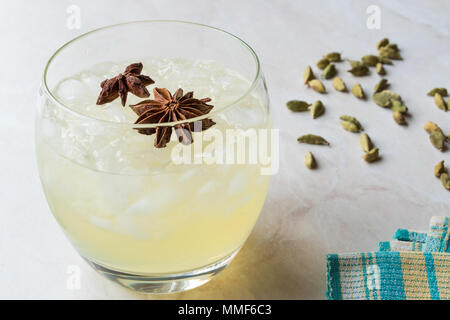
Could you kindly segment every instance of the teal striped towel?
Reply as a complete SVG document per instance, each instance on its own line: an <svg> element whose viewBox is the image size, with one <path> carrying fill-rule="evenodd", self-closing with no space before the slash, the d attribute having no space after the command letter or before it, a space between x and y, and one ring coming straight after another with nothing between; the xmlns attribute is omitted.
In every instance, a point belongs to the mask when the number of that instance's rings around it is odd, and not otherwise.
<svg viewBox="0 0 450 320"><path fill-rule="evenodd" d="M397 230L393 241L381 242L377 252L340 254L327 254L327 298L332 300L351 299L384 300L422 299L445 300L450 299L450 246L449 219L445 217L433 217L430 222L429 232L425 233L402 229Z"/></svg>

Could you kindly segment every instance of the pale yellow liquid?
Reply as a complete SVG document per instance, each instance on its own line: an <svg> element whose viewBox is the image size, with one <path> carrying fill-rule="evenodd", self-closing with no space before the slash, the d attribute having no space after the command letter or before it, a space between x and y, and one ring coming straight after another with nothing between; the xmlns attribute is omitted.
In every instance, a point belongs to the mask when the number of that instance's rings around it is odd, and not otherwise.
<svg viewBox="0 0 450 320"><path fill-rule="evenodd" d="M52 113L47 110L37 122L37 154L40 173L46 196L52 212L72 242L83 256L102 265L127 272L152 274L181 272L200 268L220 260L240 248L253 228L264 202L269 180L268 176L261 175L259 165L175 165L170 162L170 151L177 144L172 141L166 149L153 149L153 136L145 136L127 128L105 132L105 137L81 133L76 130L89 130L90 126L81 126L82 121L51 120ZM265 108L255 96L241 106L267 120L258 123L260 128L268 127L269 123L264 114ZM223 130L234 126L224 115L215 117L216 129ZM117 101L107 108L121 108ZM48 123L60 122L56 128Z"/></svg>

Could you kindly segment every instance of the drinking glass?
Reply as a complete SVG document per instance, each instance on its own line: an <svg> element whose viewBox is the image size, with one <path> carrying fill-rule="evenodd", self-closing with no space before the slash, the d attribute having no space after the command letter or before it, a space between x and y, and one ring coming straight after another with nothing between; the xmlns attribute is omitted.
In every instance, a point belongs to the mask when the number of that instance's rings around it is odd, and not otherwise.
<svg viewBox="0 0 450 320"><path fill-rule="evenodd" d="M246 160L255 149L247 142L255 133L271 130L268 95L257 55L245 42L225 31L205 25L176 21L139 21L101 28L77 37L57 50L46 65L37 108L35 137L38 166L43 189L52 213L79 254L98 272L116 283L141 293L169 293L194 288L206 282L227 266L245 242L257 220L264 202L269 182L269 175L261 173L263 165L260 161L239 161L239 149ZM174 136L165 149L153 147L154 135L141 134L137 129L154 129L156 124L135 124L130 120L134 112L127 106L121 107L120 99L102 106L95 105L102 80L114 77L132 62L143 62L143 73L152 77L158 87L164 87L173 92L179 88L194 92L194 98L210 97L215 108L206 116L217 124L202 132L195 132L193 144L183 145ZM129 93L127 105L143 100ZM220 137L224 143L211 147ZM236 152L236 162L229 154ZM158 126L174 126L173 122ZM259 140L258 149L265 145ZM193 123L201 118L187 120Z"/></svg>

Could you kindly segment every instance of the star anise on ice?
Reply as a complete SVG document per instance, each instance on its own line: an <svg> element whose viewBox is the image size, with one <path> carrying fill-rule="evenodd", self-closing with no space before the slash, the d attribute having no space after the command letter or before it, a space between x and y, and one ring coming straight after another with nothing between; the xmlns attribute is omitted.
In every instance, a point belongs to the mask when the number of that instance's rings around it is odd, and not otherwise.
<svg viewBox="0 0 450 320"><path fill-rule="evenodd" d="M150 95L145 86L155 83L150 77L140 74L143 68L142 63L133 63L126 68L124 72L110 79L103 80L100 85L102 89L97 100L97 105L99 105L111 102L120 96L122 105L125 106L128 92L129 92L141 98L149 97Z"/></svg>
<svg viewBox="0 0 450 320"><path fill-rule="evenodd" d="M146 100L134 105L130 105L133 111L139 116L135 123L138 124L166 123L186 120L207 114L212 110L213 106L206 103L212 100L209 98L197 99L193 97L193 92L184 93L180 87L173 95L165 88L156 88L153 90L154 96L154 100ZM198 127L193 122L174 125L174 128L180 142L187 145L193 142L192 131L200 129L203 131L209 128L216 123L212 120L207 118L197 121ZM166 147L166 145L170 140L172 132L172 127L168 126L160 126L162 127L137 129L139 133L150 135L157 133L154 142L155 147L160 148Z"/></svg>

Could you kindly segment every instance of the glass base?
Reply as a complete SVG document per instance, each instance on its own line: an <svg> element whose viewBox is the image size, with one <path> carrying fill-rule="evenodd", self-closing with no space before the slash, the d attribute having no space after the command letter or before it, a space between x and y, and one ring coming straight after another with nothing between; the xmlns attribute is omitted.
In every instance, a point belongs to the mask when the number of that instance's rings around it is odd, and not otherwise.
<svg viewBox="0 0 450 320"><path fill-rule="evenodd" d="M188 271L183 273L169 274L136 274L128 273L112 269L99 264L88 259L84 258L95 270L108 279L124 287L139 293L148 294L165 294L179 292L195 288L206 283L226 267L238 252L239 248L232 253L224 258L214 263L195 270Z"/></svg>

